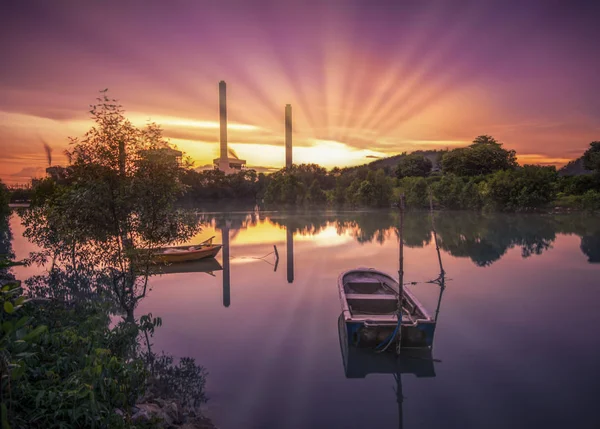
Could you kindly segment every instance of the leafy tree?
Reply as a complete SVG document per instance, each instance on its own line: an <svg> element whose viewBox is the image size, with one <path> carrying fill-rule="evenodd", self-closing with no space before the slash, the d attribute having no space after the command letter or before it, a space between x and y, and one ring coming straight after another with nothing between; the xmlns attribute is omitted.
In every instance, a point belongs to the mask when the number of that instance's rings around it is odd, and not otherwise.
<svg viewBox="0 0 600 429"><path fill-rule="evenodd" d="M501 147L503 146L490 136L479 136L474 140L473 144L465 148L458 148L444 154L442 160L442 169L445 174L454 174L460 176L468 176L487 175L502 170L510 170L517 167L516 154L515 150L506 150Z"/></svg>
<svg viewBox="0 0 600 429"><path fill-rule="evenodd" d="M336 177L336 183L333 194L333 199L335 203L335 204L340 205L344 204L346 200L346 193L341 181L340 177Z"/></svg>
<svg viewBox="0 0 600 429"><path fill-rule="evenodd" d="M584 167L589 170L593 170L600 173L600 141L595 141L591 143L590 142L590 146L583 155Z"/></svg>
<svg viewBox="0 0 600 429"><path fill-rule="evenodd" d="M376 204L376 200L375 189L372 183L367 180L363 180L360 184L359 188L358 188L356 197L359 204L365 206L372 206Z"/></svg>
<svg viewBox="0 0 600 429"><path fill-rule="evenodd" d="M350 204L351 205L355 205L360 204L358 196L358 191L363 181L358 178L355 178L346 189L346 202Z"/></svg>
<svg viewBox="0 0 600 429"><path fill-rule="evenodd" d="M501 146L501 142L500 144L496 139L491 136L487 135L480 135L473 140L473 145L485 144Z"/></svg>
<svg viewBox="0 0 600 429"><path fill-rule="evenodd" d="M425 208L429 207L429 187L425 178L419 177L409 177L401 180L401 186L405 195L407 208L414 209Z"/></svg>
<svg viewBox="0 0 600 429"><path fill-rule="evenodd" d="M0 181L0 216L2 216L7 213L8 213L9 209L10 194L7 188L1 180Z"/></svg>
<svg viewBox="0 0 600 429"><path fill-rule="evenodd" d="M307 195L307 201L312 204L324 204L327 200L327 196L321 188L317 179L314 179L311 185L308 190Z"/></svg>
<svg viewBox="0 0 600 429"><path fill-rule="evenodd" d="M516 170L498 171L487 180L485 195L485 200L489 208L501 211L526 211L538 209L546 206L554 200L556 196L556 191L555 182L557 177L557 173L555 167L546 167L527 165Z"/></svg>
<svg viewBox="0 0 600 429"><path fill-rule="evenodd" d="M389 207L391 198L393 194L392 183L392 179L390 179L383 169L378 169L371 177L371 182L373 185L374 189L375 205L378 207Z"/></svg>
<svg viewBox="0 0 600 429"><path fill-rule="evenodd" d="M463 179L453 174L445 175L439 180L432 184L431 188L436 201L440 205L444 208L453 209L459 209L463 208L461 198L463 189L465 185Z"/></svg>
<svg viewBox="0 0 600 429"><path fill-rule="evenodd" d="M197 223L190 215L175 209L174 204L184 189L180 179L181 167L157 125L151 124L143 129L138 129L126 119L120 105L103 94L91 111L95 124L81 139L72 139L72 149L67 152L70 161L72 184L64 186L24 214L25 236L43 249L33 257L38 263L51 259L56 268L69 266L68 274L76 285L81 273L94 268L93 289L105 287L116 299L129 320L133 320L133 310L146 293L152 253L157 249L173 242L186 240L198 231Z"/></svg>
<svg viewBox="0 0 600 429"><path fill-rule="evenodd" d="M430 174L432 167L432 163L427 157L413 153L414 154L407 155L401 159L396 168L396 176L400 179L406 177L425 177Z"/></svg>

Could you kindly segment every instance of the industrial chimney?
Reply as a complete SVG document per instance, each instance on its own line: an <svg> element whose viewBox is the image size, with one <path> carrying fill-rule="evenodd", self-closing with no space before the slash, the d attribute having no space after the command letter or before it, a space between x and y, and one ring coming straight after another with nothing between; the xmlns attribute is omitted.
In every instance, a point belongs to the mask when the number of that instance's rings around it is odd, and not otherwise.
<svg viewBox="0 0 600 429"><path fill-rule="evenodd" d="M285 163L286 168L290 168L292 165L292 108L290 104L285 105L285 147L286 165Z"/></svg>
<svg viewBox="0 0 600 429"><path fill-rule="evenodd" d="M229 166L228 165L227 137L227 117L226 94L226 85L225 81L219 81L219 101L220 123L220 155L219 168L223 171L227 171Z"/></svg>

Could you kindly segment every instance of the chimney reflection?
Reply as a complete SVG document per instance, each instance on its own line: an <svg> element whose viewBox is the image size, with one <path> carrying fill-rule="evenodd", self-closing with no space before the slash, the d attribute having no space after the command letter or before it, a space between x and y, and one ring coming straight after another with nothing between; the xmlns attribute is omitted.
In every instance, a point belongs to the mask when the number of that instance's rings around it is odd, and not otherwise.
<svg viewBox="0 0 600 429"><path fill-rule="evenodd" d="M229 223L226 221L221 231L222 235L222 239L223 271L223 303L224 307L230 307L230 271L229 238Z"/></svg>
<svg viewBox="0 0 600 429"><path fill-rule="evenodd" d="M287 259L287 279L288 283L293 283L294 279L294 266L293 243L293 232L288 228L286 228L286 237Z"/></svg>

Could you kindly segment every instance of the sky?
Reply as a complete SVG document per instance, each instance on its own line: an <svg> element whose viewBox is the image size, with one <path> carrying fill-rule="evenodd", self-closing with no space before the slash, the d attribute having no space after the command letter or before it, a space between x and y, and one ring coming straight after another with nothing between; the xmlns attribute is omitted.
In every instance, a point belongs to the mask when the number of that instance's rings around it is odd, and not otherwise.
<svg viewBox="0 0 600 429"><path fill-rule="evenodd" d="M591 141L600 140L600 35L598 2L542 0L500 1L266 0L74 1L3 0L0 12L0 178L7 183L21 183L42 175L47 164L44 141L52 147L53 164L67 163L64 154L71 137L81 137L90 127L89 107L106 87L110 96L119 100L131 121L142 126L149 120L162 124L165 136L202 168L218 156L218 81L227 81L229 144L252 167L282 167L284 163L284 105L292 104L294 127L294 163L313 162L328 167L363 164L377 158L420 149L449 149L467 145L479 134L490 134L518 153L519 162L561 165L581 155Z"/></svg>

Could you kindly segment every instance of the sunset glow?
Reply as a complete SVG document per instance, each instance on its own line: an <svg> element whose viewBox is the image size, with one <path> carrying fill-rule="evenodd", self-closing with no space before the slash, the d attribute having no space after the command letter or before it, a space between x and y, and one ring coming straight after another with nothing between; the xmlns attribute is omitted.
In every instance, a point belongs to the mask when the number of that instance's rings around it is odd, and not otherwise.
<svg viewBox="0 0 600 429"><path fill-rule="evenodd" d="M2 13L0 31L3 65L0 75L0 178L7 183L22 183L44 174L47 163L42 144L45 140L53 149L53 163L64 163L69 136L82 136L90 126L89 107L104 87L123 104L131 121L140 126L151 120L161 125L167 138L190 156L198 168L208 167L218 153L218 81L227 81L229 144L250 167L282 168L284 161L284 105L294 106L294 163L317 163L328 168L364 164L374 159L420 149L446 149L468 145L476 135L490 134L518 153L520 163L562 165L581 155L591 141L600 139L600 105L596 100L600 83L600 61L595 52L596 40L593 3L565 8L542 1L520 2L399 2L339 0L317 2L201 0L192 2L83 2L62 4L15 2Z"/></svg>

